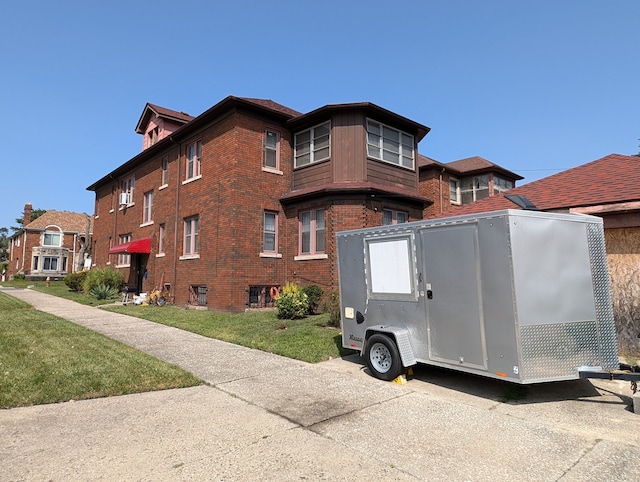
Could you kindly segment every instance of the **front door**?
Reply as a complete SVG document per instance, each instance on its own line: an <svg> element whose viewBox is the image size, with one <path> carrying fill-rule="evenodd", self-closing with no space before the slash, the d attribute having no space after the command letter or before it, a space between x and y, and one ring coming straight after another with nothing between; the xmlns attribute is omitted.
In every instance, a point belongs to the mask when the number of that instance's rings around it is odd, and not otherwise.
<svg viewBox="0 0 640 482"><path fill-rule="evenodd" d="M424 255L424 279L429 295L426 304L429 339L429 356L431 360L480 369L486 369L486 348L481 293L480 263L478 246L477 223L467 223L457 225L429 227L420 231L421 243Z"/></svg>

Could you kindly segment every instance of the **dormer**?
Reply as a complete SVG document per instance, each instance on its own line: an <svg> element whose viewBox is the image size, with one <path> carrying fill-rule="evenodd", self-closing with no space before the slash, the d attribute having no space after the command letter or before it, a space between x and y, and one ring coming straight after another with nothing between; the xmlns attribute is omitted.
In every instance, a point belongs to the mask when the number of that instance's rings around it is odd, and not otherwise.
<svg viewBox="0 0 640 482"><path fill-rule="evenodd" d="M170 135L178 129L195 118L184 112L179 112L152 104L147 103L139 120L135 130L138 133L143 135L143 150L147 149L162 139Z"/></svg>

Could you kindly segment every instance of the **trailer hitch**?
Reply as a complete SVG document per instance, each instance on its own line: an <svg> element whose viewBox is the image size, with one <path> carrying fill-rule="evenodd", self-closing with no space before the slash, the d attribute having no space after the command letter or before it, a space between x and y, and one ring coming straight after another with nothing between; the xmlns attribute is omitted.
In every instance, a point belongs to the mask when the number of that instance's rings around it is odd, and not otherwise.
<svg viewBox="0 0 640 482"><path fill-rule="evenodd" d="M640 367L620 363L618 370L603 370L598 367L580 367L578 370L580 378L587 379L591 378L598 379L603 379L629 381L631 382L631 389L634 395L638 389L638 381L640 381Z"/></svg>

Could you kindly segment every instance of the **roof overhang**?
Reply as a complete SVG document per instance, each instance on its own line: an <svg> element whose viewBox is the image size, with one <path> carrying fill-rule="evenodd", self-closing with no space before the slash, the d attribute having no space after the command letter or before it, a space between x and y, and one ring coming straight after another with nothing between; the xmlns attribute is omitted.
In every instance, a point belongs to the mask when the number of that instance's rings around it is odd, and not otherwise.
<svg viewBox="0 0 640 482"><path fill-rule="evenodd" d="M149 254L151 251L151 238L142 238L138 240L133 240L129 242L116 245L110 248L109 253L110 254L126 253L133 254L138 253L145 254Z"/></svg>

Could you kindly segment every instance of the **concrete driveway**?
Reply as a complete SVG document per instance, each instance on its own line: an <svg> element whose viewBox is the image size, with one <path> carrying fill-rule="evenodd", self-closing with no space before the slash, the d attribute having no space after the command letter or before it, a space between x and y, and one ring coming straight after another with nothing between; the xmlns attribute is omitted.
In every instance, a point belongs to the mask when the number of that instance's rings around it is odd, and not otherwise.
<svg viewBox="0 0 640 482"><path fill-rule="evenodd" d="M523 386L429 367L418 368L405 386L382 382L368 375L357 355L313 365L233 345L131 317L110 313L29 290L4 290L40 309L74 321L191 371L207 383L198 387L0 411L0 480L154 480L298 480L559 481L634 481L639 479L635 462L640 454L640 418L629 410L631 393L628 383L584 380Z"/></svg>

